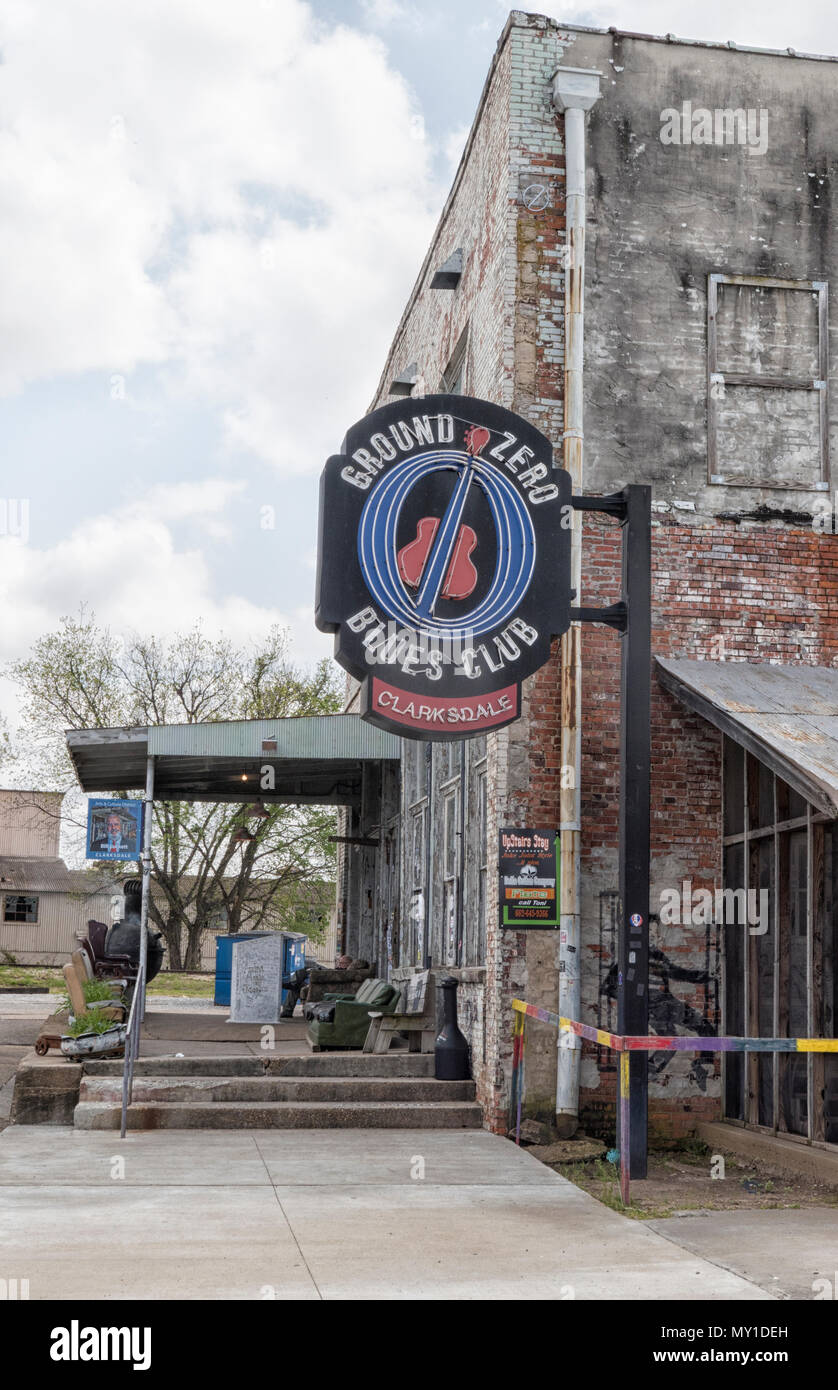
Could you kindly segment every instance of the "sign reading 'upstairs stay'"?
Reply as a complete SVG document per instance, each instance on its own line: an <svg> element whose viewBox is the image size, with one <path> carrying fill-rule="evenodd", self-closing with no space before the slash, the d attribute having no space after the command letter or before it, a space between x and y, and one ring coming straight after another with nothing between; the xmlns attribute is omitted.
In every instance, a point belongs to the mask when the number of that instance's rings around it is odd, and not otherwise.
<svg viewBox="0 0 838 1390"><path fill-rule="evenodd" d="M335 633L335 657L362 685L362 717L406 737L446 741L476 735L512 722L520 715L521 682L547 661L552 639L566 631L570 621L570 476L553 467L551 442L524 419L492 403L463 396L438 395L400 401L376 411L349 430L342 453L328 460L321 479L316 620L319 629Z"/></svg>

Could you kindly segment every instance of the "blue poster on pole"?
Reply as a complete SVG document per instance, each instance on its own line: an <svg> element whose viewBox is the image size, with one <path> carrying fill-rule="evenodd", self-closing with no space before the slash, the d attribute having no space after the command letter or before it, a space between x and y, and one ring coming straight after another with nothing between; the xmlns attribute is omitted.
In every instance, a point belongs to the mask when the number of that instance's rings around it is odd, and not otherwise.
<svg viewBox="0 0 838 1390"><path fill-rule="evenodd" d="M141 851L143 804L141 800L105 799L91 799L88 804L88 814L86 848L86 859L121 861L139 858Z"/></svg>

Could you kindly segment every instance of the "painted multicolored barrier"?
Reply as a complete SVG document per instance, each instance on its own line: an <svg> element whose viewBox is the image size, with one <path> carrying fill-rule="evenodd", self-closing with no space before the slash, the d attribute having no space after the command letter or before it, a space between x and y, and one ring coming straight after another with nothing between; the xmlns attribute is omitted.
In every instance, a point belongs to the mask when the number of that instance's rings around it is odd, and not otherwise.
<svg viewBox="0 0 838 1390"><path fill-rule="evenodd" d="M623 1203L628 1206L630 1198L629 1163L629 1055L632 1051L739 1052L838 1052L838 1038L771 1038L696 1036L637 1036L617 1034L561 1016L545 1009L514 998L512 1005L515 1015L513 1044L512 1102L516 1115L516 1142L520 1144L520 1134L523 1086L522 1082L525 1022L528 1017L553 1026L564 1032L571 1032L588 1041L610 1048L620 1054L619 1081L620 1187Z"/></svg>

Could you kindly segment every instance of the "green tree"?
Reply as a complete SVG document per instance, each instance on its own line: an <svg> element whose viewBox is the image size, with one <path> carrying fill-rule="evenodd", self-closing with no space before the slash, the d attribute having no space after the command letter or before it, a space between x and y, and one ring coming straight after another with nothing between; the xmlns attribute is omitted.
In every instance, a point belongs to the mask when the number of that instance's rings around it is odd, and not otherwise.
<svg viewBox="0 0 838 1390"><path fill-rule="evenodd" d="M333 663L324 659L310 672L291 662L287 632L274 627L260 645L238 645L226 637L210 638L198 626L169 640L135 635L126 640L115 636L83 608L76 618L64 617L56 630L37 641L28 657L12 664L8 671L21 690L24 744L39 778L68 791L75 784L64 736L65 730L313 715L340 711L342 701ZM166 939L169 969L198 969L202 934L225 912L229 932L277 926L293 917L302 885L320 883L333 876L335 815L331 807L273 805L267 795L264 819L241 805L176 802L155 803L152 839L153 890L149 914ZM236 842L234 832L246 827L254 838ZM119 797L138 789L116 788L111 794Z"/></svg>

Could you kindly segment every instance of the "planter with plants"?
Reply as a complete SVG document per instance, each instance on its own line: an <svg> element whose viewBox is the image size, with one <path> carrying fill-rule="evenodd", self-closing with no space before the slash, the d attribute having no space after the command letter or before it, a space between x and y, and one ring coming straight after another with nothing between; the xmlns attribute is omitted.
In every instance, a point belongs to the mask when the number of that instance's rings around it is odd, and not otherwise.
<svg viewBox="0 0 838 1390"><path fill-rule="evenodd" d="M117 1022L110 1016L111 1011L91 1010L72 1019L68 1026L67 1033L62 1035L60 1045L62 1053L69 1057L96 1055L112 1052L121 1052L124 1048L127 1029L127 1023Z"/></svg>

